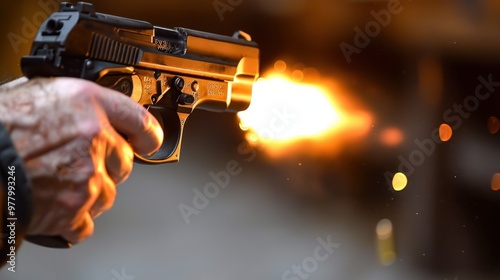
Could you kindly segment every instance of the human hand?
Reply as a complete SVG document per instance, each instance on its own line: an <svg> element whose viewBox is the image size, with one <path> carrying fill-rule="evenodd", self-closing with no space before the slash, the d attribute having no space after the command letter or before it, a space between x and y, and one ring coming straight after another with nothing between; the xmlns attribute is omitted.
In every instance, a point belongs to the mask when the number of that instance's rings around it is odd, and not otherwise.
<svg viewBox="0 0 500 280"><path fill-rule="evenodd" d="M93 218L112 207L116 193L116 185L122 182L128 177L132 170L134 151L139 154L148 154L158 149L163 139L163 131L154 117L128 97L120 93L85 80L70 78L52 78L48 79L33 79L28 82L17 80L0 88L0 122L6 127L32 181L33 216L27 231L27 235L59 235L72 243L78 243L92 235L94 227ZM129 142L124 140L117 131L126 136Z"/></svg>

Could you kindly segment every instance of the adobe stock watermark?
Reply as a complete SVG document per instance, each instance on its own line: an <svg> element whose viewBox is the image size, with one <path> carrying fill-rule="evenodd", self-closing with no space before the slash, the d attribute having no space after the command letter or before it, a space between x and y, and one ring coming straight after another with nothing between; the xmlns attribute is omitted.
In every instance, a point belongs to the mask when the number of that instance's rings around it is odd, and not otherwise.
<svg viewBox="0 0 500 280"><path fill-rule="evenodd" d="M355 54L360 54L362 50L367 47L370 43L372 38L378 36L381 32L383 28L387 27L390 23L392 19L393 15L397 15L403 11L403 7L399 0L390 0L387 4L387 8L379 11L371 10L370 13L374 19L366 24L363 31L359 26L354 27L355 34L353 42L354 46L350 44L345 42L341 42L339 46L346 60L350 64L352 61L351 55Z"/></svg>
<svg viewBox="0 0 500 280"><path fill-rule="evenodd" d="M288 270L283 273L281 279L284 280L302 280L309 279L312 273L314 273L318 268L320 263L325 262L333 253L335 249L340 247L340 244L331 241L331 237L330 235L326 237L326 241L320 237L317 237L316 240L318 244L313 251L312 255L305 258L302 261L299 265L295 264Z"/></svg>
<svg viewBox="0 0 500 280"><path fill-rule="evenodd" d="M20 25L20 33L10 32L7 34L7 38L11 44L12 47L15 53L19 53L19 47L25 44L29 44L36 35L39 27L47 17L55 11L59 9L59 2L55 0L38 0L37 3L41 10L34 13L30 19L27 17L21 17L19 27Z"/></svg>
<svg viewBox="0 0 500 280"><path fill-rule="evenodd" d="M242 4L244 0L216 0L212 2L212 4L221 22L225 20L224 14L227 12L233 12L236 7Z"/></svg>
<svg viewBox="0 0 500 280"><path fill-rule="evenodd" d="M202 189L196 188L192 189L194 195L190 204L180 203L178 207L181 214L187 226L191 223L191 216L200 214L202 210L209 206L211 199L215 199L220 193L222 189L224 189L230 185L232 178L242 173L243 169L243 163L249 163L256 159L257 151L255 147L251 146L245 141L238 146L238 154L245 157L241 160L231 160L226 163L224 169L208 172L209 180ZM267 126L262 128L258 131L261 136L265 134L267 139L272 139L280 133L285 131L288 126L297 118L297 115L290 112L285 105L281 110L274 109L272 112L274 116L270 118Z"/></svg>
<svg viewBox="0 0 500 280"><path fill-rule="evenodd" d="M481 103L488 99L496 92L496 88L500 87L500 82L493 81L493 75L489 74L487 78L480 76L477 78L478 82L474 94L468 96L464 98L461 104L454 104L448 109L443 112L443 121L451 126L454 132L456 131L462 126L463 122L471 116L471 114L479 109ZM422 140L418 139L414 140L415 147L405 158L402 154L398 156L399 165L397 169L408 177L412 175L415 172L416 168L424 164L427 158L431 156L436 150L437 144L442 143L439 133L439 128L435 128L431 133L429 137ZM392 186L392 180L394 173L387 171L383 174L389 187Z"/></svg>

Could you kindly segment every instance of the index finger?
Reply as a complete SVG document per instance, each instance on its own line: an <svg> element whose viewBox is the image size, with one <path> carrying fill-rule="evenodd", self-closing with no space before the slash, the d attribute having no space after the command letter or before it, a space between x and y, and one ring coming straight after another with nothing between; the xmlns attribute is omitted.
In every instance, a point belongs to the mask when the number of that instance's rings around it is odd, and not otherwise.
<svg viewBox="0 0 500 280"><path fill-rule="evenodd" d="M52 80L55 89L75 89L77 93L82 92L91 96L95 99L96 105L103 109L112 127L119 132L125 135L134 150L137 154L145 155L156 151L161 145L163 141L163 131L157 120L147 110L127 96L117 91L107 88L86 80L64 77L60 77Z"/></svg>
<svg viewBox="0 0 500 280"><path fill-rule="evenodd" d="M123 134L127 137L130 144L137 154L144 155L151 153L157 150L163 141L163 131L155 117L150 114L147 110L127 96L119 92L99 85L86 80L71 78L61 77L53 80L55 89L73 89L77 92L84 92L94 99L98 107L102 108L112 127L117 131Z"/></svg>
<svg viewBox="0 0 500 280"><path fill-rule="evenodd" d="M104 110L112 126L119 132L126 135L135 152L142 155L148 154L157 150L163 141L163 131L160 125L154 116L149 113L145 108L138 104L128 97L116 91L104 87L100 87L100 91L97 95L98 101Z"/></svg>

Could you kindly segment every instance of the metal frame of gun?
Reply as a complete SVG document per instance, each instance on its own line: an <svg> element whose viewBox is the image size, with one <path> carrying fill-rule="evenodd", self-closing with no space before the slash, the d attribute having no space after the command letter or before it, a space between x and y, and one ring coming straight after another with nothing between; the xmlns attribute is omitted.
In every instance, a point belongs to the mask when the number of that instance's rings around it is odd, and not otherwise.
<svg viewBox="0 0 500 280"><path fill-rule="evenodd" d="M165 137L160 149L151 156L134 155L139 163L157 164L179 161L183 130L186 119L195 108L221 112L226 111L234 112L244 110L250 105L252 86L259 73L259 48L245 32L238 32L232 37L214 34L182 28L164 28L154 26L147 22L94 12L92 4L79 1L76 5L61 3L59 11L52 14L42 24L34 40L30 54L21 59L21 69L27 78L62 76L77 77L93 81L121 92L147 108L159 121L164 131Z"/></svg>

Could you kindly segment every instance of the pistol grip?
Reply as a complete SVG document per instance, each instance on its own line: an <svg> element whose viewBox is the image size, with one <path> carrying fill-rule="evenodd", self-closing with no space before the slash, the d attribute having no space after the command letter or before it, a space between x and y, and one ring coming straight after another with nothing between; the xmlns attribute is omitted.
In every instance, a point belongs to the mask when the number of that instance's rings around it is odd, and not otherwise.
<svg viewBox="0 0 500 280"><path fill-rule="evenodd" d="M172 108L152 105L147 109L159 122L164 132L164 139L158 151L151 155L147 156L135 155L135 161L144 164L160 164L170 162L176 162L179 160L182 137L183 130L188 114L180 112Z"/></svg>
<svg viewBox="0 0 500 280"><path fill-rule="evenodd" d="M61 249L70 248L72 247L72 243L64 239L63 237L59 236L53 236L37 235L34 235L30 236L26 236L25 239L26 240L34 244L50 248L56 248Z"/></svg>

